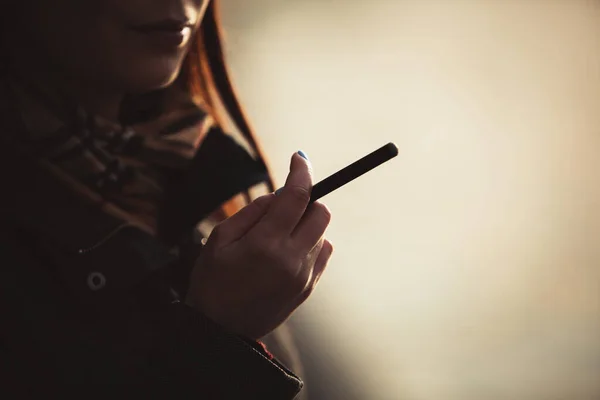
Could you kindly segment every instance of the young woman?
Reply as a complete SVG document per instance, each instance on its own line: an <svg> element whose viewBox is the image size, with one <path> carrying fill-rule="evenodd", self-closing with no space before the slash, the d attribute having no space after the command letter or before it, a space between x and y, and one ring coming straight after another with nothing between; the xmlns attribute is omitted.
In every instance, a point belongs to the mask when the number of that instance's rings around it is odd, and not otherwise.
<svg viewBox="0 0 600 400"><path fill-rule="evenodd" d="M250 190L261 184L274 191L262 154L234 95L223 60L215 0L32 0L28 2L6 0L1 14L0 113L0 167L3 190L0 212L0 310L2 318L0 368L3 391L13 384L87 385L91 388L146 385L159 378L204 399L234 398L291 399L301 390L302 380L268 352L260 340L280 326L313 291L331 256L332 244L322 237L331 217L325 205L318 203L308 206L311 183L310 165L302 151L292 155L288 178L282 191L252 200ZM222 131L228 120L242 133L237 140Z"/></svg>

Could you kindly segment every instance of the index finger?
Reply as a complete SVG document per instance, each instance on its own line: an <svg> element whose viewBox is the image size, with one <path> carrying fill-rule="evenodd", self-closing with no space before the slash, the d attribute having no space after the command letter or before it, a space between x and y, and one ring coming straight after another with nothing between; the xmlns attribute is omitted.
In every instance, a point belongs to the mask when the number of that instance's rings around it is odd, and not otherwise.
<svg viewBox="0 0 600 400"><path fill-rule="evenodd" d="M285 185L277 198L274 199L271 206L256 227L262 234L271 235L290 235L294 230L301 219L308 205L312 188L312 174L309 162L297 153L292 156L290 170Z"/></svg>

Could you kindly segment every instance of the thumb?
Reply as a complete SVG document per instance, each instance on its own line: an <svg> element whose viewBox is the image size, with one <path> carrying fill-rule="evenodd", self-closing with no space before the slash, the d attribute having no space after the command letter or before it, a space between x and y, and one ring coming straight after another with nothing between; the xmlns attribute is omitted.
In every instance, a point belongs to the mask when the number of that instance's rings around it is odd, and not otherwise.
<svg viewBox="0 0 600 400"><path fill-rule="evenodd" d="M238 240L244 236L255 224L259 222L268 209L275 196L273 193L261 196L243 208L235 214L222 222L212 231L218 235L220 245L225 245Z"/></svg>

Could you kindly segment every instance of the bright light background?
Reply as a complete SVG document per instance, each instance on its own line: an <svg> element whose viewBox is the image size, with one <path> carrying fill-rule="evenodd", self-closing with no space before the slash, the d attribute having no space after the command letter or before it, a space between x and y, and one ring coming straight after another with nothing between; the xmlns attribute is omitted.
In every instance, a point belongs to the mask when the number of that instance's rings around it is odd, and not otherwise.
<svg viewBox="0 0 600 400"><path fill-rule="evenodd" d="M324 371L320 399L494 400L499 399L600 399L600 117L600 1L507 0L437 1L351 0L223 0L223 12L228 35L228 55L241 96L268 153L279 183L283 183L291 153L301 148L311 157L317 180L392 140L400 147L400 157L326 198L334 218L328 234L336 246L336 254L316 293L293 320L302 333L303 348Z"/></svg>

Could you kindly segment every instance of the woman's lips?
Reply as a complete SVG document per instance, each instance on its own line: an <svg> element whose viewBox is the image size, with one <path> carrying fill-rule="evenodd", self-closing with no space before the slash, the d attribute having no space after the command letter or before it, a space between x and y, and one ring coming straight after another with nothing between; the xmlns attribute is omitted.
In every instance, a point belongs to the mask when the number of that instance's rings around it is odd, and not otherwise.
<svg viewBox="0 0 600 400"><path fill-rule="evenodd" d="M186 43L191 35L191 24L184 22L172 20L165 20L133 27L133 30L151 42L159 46L169 48L176 48L181 46Z"/></svg>
<svg viewBox="0 0 600 400"><path fill-rule="evenodd" d="M178 47L182 45L187 41L191 34L191 28L186 27L179 31L159 30L149 31L143 32L139 32L146 37L151 41L159 45L167 47Z"/></svg>

